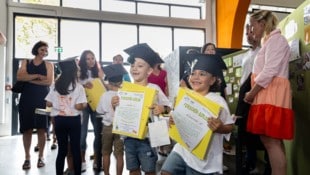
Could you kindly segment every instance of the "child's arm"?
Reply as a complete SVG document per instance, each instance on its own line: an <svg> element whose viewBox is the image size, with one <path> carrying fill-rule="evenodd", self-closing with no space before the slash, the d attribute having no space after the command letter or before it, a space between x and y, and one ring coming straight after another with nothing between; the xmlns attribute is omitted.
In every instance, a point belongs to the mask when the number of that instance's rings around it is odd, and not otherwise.
<svg viewBox="0 0 310 175"><path fill-rule="evenodd" d="M214 132L224 134L230 133L233 129L233 124L228 124L224 125L222 121L218 118L212 118L212 117L208 119L208 127Z"/></svg>
<svg viewBox="0 0 310 175"><path fill-rule="evenodd" d="M80 111L86 108L87 107L87 103L77 103L79 104L75 104L75 109Z"/></svg>
<svg viewBox="0 0 310 175"><path fill-rule="evenodd" d="M167 114L171 111L171 108L169 106L161 105L153 105L149 108L153 110L152 111L154 115Z"/></svg>
<svg viewBox="0 0 310 175"><path fill-rule="evenodd" d="M111 104L114 110L115 110L116 106L120 105L119 104L119 96L113 96L111 100Z"/></svg>

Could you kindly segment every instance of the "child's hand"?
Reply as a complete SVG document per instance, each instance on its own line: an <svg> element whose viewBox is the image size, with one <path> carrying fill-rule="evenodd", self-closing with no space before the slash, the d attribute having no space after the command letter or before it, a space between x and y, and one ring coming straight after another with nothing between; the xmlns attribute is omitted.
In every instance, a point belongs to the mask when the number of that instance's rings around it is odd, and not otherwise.
<svg viewBox="0 0 310 175"><path fill-rule="evenodd" d="M217 118L209 117L207 123L208 121L208 126L212 131L216 131L221 127L223 126L223 122L219 119Z"/></svg>
<svg viewBox="0 0 310 175"><path fill-rule="evenodd" d="M93 86L94 85L90 82L88 82L83 86L86 88L91 89Z"/></svg>
<svg viewBox="0 0 310 175"><path fill-rule="evenodd" d="M113 96L111 100L111 104L113 108L114 110L115 108L115 107L119 105L119 96Z"/></svg>
<svg viewBox="0 0 310 175"><path fill-rule="evenodd" d="M160 105L155 105L157 104L153 105L149 108L152 109L153 114L158 116L159 115L163 113L164 111L164 106Z"/></svg>

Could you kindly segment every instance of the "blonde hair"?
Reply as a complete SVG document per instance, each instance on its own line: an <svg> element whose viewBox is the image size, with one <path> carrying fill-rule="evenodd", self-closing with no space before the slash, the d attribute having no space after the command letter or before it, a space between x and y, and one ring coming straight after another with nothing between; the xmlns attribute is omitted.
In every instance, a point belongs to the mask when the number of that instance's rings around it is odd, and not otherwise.
<svg viewBox="0 0 310 175"><path fill-rule="evenodd" d="M258 22L260 22L264 21L265 23L265 30L264 28L265 35L269 35L273 30L275 30L278 23L278 19L277 18L271 11L265 10L259 10L251 15L251 19L252 18Z"/></svg>

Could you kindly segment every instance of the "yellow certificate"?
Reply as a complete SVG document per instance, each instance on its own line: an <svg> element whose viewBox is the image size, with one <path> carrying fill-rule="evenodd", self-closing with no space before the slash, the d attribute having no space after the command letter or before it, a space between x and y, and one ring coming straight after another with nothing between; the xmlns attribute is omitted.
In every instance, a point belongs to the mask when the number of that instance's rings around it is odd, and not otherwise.
<svg viewBox="0 0 310 175"><path fill-rule="evenodd" d="M112 132L118 134L140 139L144 139L147 132L147 125L151 111L149 108L152 106L157 92L155 89L127 82L123 82L122 87L118 92L120 99L120 104L116 107L115 112Z"/></svg>
<svg viewBox="0 0 310 175"><path fill-rule="evenodd" d="M207 118L212 116L213 117L218 117L221 107L220 105L193 91L188 89L179 88L178 94L176 100L175 109L173 113L173 117L176 125L172 125L169 129L169 134L171 138L180 144L187 149L193 154L197 157L202 160L205 158L209 143L212 135L212 131L207 127Z"/></svg>
<svg viewBox="0 0 310 175"><path fill-rule="evenodd" d="M97 106L100 100L101 96L106 90L103 84L99 78L95 78L92 82L93 87L90 90L89 88L85 88L86 95L87 99L89 105L93 111L96 111Z"/></svg>

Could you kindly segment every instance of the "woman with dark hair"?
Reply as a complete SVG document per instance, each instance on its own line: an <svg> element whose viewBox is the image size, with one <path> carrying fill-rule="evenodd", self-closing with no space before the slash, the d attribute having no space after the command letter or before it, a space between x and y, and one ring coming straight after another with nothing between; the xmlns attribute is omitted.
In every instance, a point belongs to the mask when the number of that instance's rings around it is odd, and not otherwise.
<svg viewBox="0 0 310 175"><path fill-rule="evenodd" d="M81 175L81 159L80 152L81 154L80 146L76 145L80 145L81 127L81 119L80 112L86 107L87 101L84 89L82 85L78 83L78 67L75 58L71 58L63 61L59 63L62 73L51 88L51 90L45 98L47 102L46 105L51 108L51 116L54 117L55 127L55 131L59 147L57 156L56 161L56 174L61 175L63 174L65 158L68 152L68 145L70 142L70 152L72 153L74 172L75 175Z"/></svg>
<svg viewBox="0 0 310 175"><path fill-rule="evenodd" d="M101 133L100 125L102 125L100 119L96 119L96 112L91 109L89 105L88 105L86 109L83 110L82 121L81 140L81 144L82 166L82 172L86 171L86 162L85 155L87 146L86 141L88 129L88 125L89 117L93 126L95 135L95 139L93 145L95 153L100 151L101 150L100 145L101 140L100 137L100 131ZM102 81L104 75L102 70L100 66L96 60L94 53L90 50L85 50L82 54L79 61L80 71L80 83L84 86L82 87L90 89L93 87L92 82L93 78L100 78ZM101 167L101 165L97 165L97 163L94 163L93 166L94 169L97 169L97 167ZM96 160L93 161L96 162ZM96 121L98 120L99 122ZM97 159L100 160L102 159Z"/></svg>
<svg viewBox="0 0 310 175"><path fill-rule="evenodd" d="M44 150L46 137L47 124L48 120L47 116L43 116L35 113L35 108L46 108L44 97L48 94L50 86L54 80L54 71L53 64L42 59L48 55L48 43L40 41L34 45L32 49L32 53L35 57L30 60L23 60L21 66L17 72L17 80L26 82L22 93L21 94L19 104L19 111L20 131L23 135L23 142L25 153L25 160L22 168L26 170L31 168L30 157L30 151L32 136L32 132L35 127L37 129L38 139L38 144L39 150L37 166L39 168L44 166L43 157Z"/></svg>

